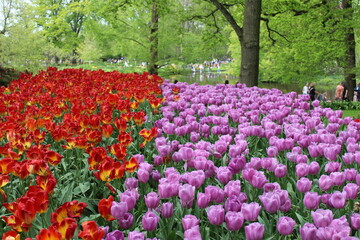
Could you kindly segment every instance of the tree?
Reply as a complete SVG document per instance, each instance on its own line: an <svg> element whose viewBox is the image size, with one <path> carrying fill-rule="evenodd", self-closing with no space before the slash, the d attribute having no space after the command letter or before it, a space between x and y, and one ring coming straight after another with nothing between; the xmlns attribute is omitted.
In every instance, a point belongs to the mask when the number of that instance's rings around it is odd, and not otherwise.
<svg viewBox="0 0 360 240"><path fill-rule="evenodd" d="M345 79L348 89L348 97L351 101L355 95L353 90L356 86L356 75L355 70L356 66L355 37L353 23L353 16L354 12L352 0L343 0L341 6L343 10L344 14L344 20L351 24L346 24L345 31L346 53L346 61L345 59L346 64L344 68L345 75Z"/></svg>
<svg viewBox="0 0 360 240"><path fill-rule="evenodd" d="M156 0L154 0L153 4L152 2L151 16L150 37L149 36L150 44L150 58L148 70L150 74L158 74L158 57L159 59L158 52L158 41L159 43L158 35L159 17L158 8L158 4Z"/></svg>
<svg viewBox="0 0 360 240"><path fill-rule="evenodd" d="M83 40L81 36L86 17L89 12L87 7L90 0L35 0L35 10L37 14L37 18L36 19L39 26L43 29L48 40L56 46L70 52L73 56L77 56L77 49L79 45Z"/></svg>

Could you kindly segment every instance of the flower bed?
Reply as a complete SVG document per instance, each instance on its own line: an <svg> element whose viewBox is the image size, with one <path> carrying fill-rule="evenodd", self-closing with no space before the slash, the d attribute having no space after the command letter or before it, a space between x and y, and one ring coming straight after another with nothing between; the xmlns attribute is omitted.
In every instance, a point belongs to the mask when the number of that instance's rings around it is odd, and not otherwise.
<svg viewBox="0 0 360 240"><path fill-rule="evenodd" d="M357 169L360 162L360 124L351 118L342 118L342 112L320 107L318 101L314 101L311 107L308 97L294 93L284 94L276 89L247 88L243 85L200 86L183 83L172 84L166 81L158 88L162 80L156 76L69 70L50 69L36 76L24 76L3 91L1 108L3 141L1 151L0 169L2 174L2 194L7 196L5 223L7 232L4 236L35 237L39 239L70 239L74 236L84 239L188 239L282 239L357 239L360 235L359 194L360 176Z"/></svg>

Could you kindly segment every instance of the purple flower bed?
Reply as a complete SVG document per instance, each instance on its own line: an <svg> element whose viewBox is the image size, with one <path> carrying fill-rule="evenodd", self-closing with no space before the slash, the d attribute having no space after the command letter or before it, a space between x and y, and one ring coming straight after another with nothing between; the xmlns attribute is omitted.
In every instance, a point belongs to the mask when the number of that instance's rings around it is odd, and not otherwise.
<svg viewBox="0 0 360 240"><path fill-rule="evenodd" d="M351 117L342 118L342 112L321 108L317 100L310 105L308 96L298 95L294 92L285 94L276 89L248 88L241 84L233 85L200 86L183 83L172 84L166 81L163 85L163 95L166 99L161 108L163 117L154 123L160 133L155 141L156 153L147 155L136 157L142 162L136 174L138 178L127 178L126 189L112 204L111 213L116 219L121 230L129 229L128 239L182 239L286 239L342 239L358 239L360 235L359 193L360 183L360 175L358 171L360 160L359 142L360 138L360 123L355 123ZM115 239L112 233L108 233L105 239Z"/></svg>

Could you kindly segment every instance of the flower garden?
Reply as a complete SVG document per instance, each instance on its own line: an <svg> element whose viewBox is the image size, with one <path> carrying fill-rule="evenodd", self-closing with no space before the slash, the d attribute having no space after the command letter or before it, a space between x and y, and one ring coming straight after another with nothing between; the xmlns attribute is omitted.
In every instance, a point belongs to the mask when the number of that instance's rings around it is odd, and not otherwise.
<svg viewBox="0 0 360 240"><path fill-rule="evenodd" d="M294 92L285 94L276 89L248 88L243 84L231 85L219 84L215 86L180 83L174 84L155 75L67 69L50 68L35 75L25 74L5 88L0 88L0 156L0 190L1 212L0 232L3 240L35 239L39 240L84 239L88 240L187 239L306 239L360 239L360 175L358 171L360 163L360 123L349 117L342 118L342 112L321 107L318 101L310 102L308 96L298 95Z"/></svg>

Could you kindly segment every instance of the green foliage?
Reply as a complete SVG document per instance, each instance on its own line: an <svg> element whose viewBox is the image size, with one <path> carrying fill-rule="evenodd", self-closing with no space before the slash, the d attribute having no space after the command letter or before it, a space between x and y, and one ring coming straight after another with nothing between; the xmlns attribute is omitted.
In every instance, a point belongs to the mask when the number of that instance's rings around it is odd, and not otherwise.
<svg viewBox="0 0 360 240"><path fill-rule="evenodd" d="M330 108L334 110L360 110L360 102L341 101L334 101L332 102L321 102L321 106L324 108Z"/></svg>

